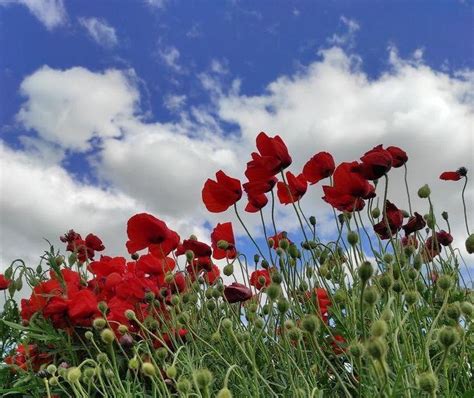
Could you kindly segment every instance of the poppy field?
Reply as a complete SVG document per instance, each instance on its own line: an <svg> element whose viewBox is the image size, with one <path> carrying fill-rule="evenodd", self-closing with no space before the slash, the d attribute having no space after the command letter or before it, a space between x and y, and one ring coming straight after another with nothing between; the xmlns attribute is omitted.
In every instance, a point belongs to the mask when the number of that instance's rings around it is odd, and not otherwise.
<svg viewBox="0 0 474 398"><path fill-rule="evenodd" d="M292 156L282 138L261 133L256 136L256 147L245 167L245 182L220 171L203 183L201 199L208 212L221 214L208 239L202 242L194 236L180 236L164 221L143 211L124 221L128 239L125 243L128 258L108 253L100 237L91 232L69 230L60 237L63 247L48 246L40 265L31 266L17 259L0 276L0 292L6 300L0 314L0 395L4 397L221 397L474 397L474 297L469 269L474 251L474 241L465 194L469 171L462 167L426 178L440 178L446 184L458 184L464 214L451 214L432 203L430 186L409 188L409 155L400 147L377 145L356 160L336 164L331 153L319 152L309 159L301 170L291 172ZM333 218L336 232L331 239L321 238L318 221L308 207L303 211L299 201L317 184L323 188L322 202ZM404 172L403 204L388 197L391 174ZM290 210L298 228L287 230L277 216L278 205ZM245 223L243 213L258 219L263 237L255 237ZM235 222L245 235L246 247L240 248L234 233ZM462 236L453 236L451 218L463 223ZM423 208L411 206L414 195L422 199ZM456 248L453 239L464 244Z"/></svg>

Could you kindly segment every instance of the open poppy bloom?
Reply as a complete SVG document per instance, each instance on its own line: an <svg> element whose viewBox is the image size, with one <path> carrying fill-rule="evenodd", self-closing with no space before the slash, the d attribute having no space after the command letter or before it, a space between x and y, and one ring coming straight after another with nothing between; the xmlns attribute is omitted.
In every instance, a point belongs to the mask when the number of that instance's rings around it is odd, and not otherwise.
<svg viewBox="0 0 474 398"><path fill-rule="evenodd" d="M234 205L238 201L239 201L242 195L242 188L239 180L228 176L221 170L216 173L216 181L209 179L205 182L202 192L202 199L208 211L215 213L219 213L227 210L230 206Z"/></svg>
<svg viewBox="0 0 474 398"><path fill-rule="evenodd" d="M288 171L286 174L287 180L287 184L281 181L277 183L277 194L281 204L288 204L296 202L306 193L307 187L307 183L306 179L302 173L297 176Z"/></svg>
<svg viewBox="0 0 474 398"><path fill-rule="evenodd" d="M459 181L459 180L467 175L467 170L465 167L461 167L456 171L447 171L442 173L439 178L442 180L451 181Z"/></svg>
<svg viewBox="0 0 474 398"><path fill-rule="evenodd" d="M415 212L414 211L414 216L410 217L407 223L402 227L405 232L406 235L408 235L419 230L423 229L426 225L426 223L423 217L419 213Z"/></svg>
<svg viewBox="0 0 474 398"><path fill-rule="evenodd" d="M8 289L9 286L11 282L11 280L4 278L6 277L2 274L0 274L0 290L4 290Z"/></svg>
<svg viewBox="0 0 474 398"><path fill-rule="evenodd" d="M392 158L392 167L397 168L401 167L402 166L408 161L408 157L405 151L404 152L401 148L394 146L390 146L385 149L391 154Z"/></svg>
<svg viewBox="0 0 474 398"><path fill-rule="evenodd" d="M262 288L266 287L271 283L271 279L269 271L265 269L266 270L256 270L251 274L250 279L250 284L256 288L257 290L261 290Z"/></svg>
<svg viewBox="0 0 474 398"><path fill-rule="evenodd" d="M387 200L386 203L386 214L380 222L374 225L374 230L379 236L383 240L388 239L395 234L401 229L403 222L403 213L393 204Z"/></svg>
<svg viewBox="0 0 474 398"><path fill-rule="evenodd" d="M323 186L324 195L323 200L324 200L335 208L341 211L360 211L365 205L364 199L368 199L375 196L375 188L364 178L360 174L353 169L357 167L357 162L342 162L336 169L334 173L334 181L333 186Z"/></svg>
<svg viewBox="0 0 474 398"><path fill-rule="evenodd" d="M383 149L382 145L378 145L371 150L367 152L360 158L361 162L356 169L365 179L370 180L376 180L383 176L391 169L393 160L392 156L388 150Z"/></svg>
<svg viewBox="0 0 474 398"><path fill-rule="evenodd" d="M311 184L315 184L321 180L325 178L330 177L334 172L335 168L335 164L332 155L327 152L319 152L312 157L305 165L303 169L303 174L307 181Z"/></svg>
<svg viewBox="0 0 474 398"><path fill-rule="evenodd" d="M286 145L280 136L270 137L262 131L256 138L256 146L262 158L261 161L263 162L265 169L269 171L273 176L288 167L292 163L292 159L288 152Z"/></svg>
<svg viewBox="0 0 474 398"><path fill-rule="evenodd" d="M251 213L255 213L259 211L264 207L265 207L268 202L268 199L266 195L262 193L263 194L253 195L248 195L248 202L245 208L245 211Z"/></svg>
<svg viewBox="0 0 474 398"><path fill-rule="evenodd" d="M148 248L152 245L158 245L165 241L169 234L169 230L165 223L150 214L145 213L141 213L133 216L128 220L127 229L128 240L126 244L129 253L134 253L143 249Z"/></svg>
<svg viewBox="0 0 474 398"><path fill-rule="evenodd" d="M224 292L224 296L226 300L230 303L242 302L247 300L252 297L252 292L245 284L234 282L230 285L225 287Z"/></svg>
<svg viewBox="0 0 474 398"><path fill-rule="evenodd" d="M232 259L236 257L237 253L235 247L235 240L231 221L224 223L218 223L216 227L212 230L211 236L213 256L216 259L222 259L227 258ZM228 244L226 249L219 248L219 241L223 241Z"/></svg>

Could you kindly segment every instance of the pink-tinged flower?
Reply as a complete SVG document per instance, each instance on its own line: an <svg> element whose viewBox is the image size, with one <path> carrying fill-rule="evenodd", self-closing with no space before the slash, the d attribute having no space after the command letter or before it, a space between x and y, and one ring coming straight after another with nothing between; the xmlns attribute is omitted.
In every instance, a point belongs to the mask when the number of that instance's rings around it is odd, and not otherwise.
<svg viewBox="0 0 474 398"><path fill-rule="evenodd" d="M407 223L402 227L405 232L406 235L408 235L419 230L423 229L426 225L426 223L424 219L419 213L415 212L414 211L414 216L410 217Z"/></svg>
<svg viewBox="0 0 474 398"><path fill-rule="evenodd" d="M202 199L208 211L215 213L219 213L227 210L231 206L232 206L238 201L239 201L242 195L242 191L241 184L239 180L228 176L221 170L216 173L216 181L209 179L205 182L202 192Z"/></svg>
<svg viewBox="0 0 474 398"><path fill-rule="evenodd" d="M321 180L325 178L330 177L334 172L335 168L335 164L332 155L327 152L319 152L312 157L305 165L303 169L303 174L307 181L311 184L315 184Z"/></svg>
<svg viewBox="0 0 474 398"><path fill-rule="evenodd" d="M277 194L281 204L288 204L296 202L300 200L306 192L307 188L307 183L306 179L302 173L297 176L293 175L290 171L286 173L287 181L287 185L283 182L277 182Z"/></svg>
<svg viewBox="0 0 474 398"><path fill-rule="evenodd" d="M395 234L401 229L403 222L403 213L393 204L387 200L386 203L386 217L384 216L381 222L374 225L374 231L378 234L381 239L388 239Z"/></svg>
<svg viewBox="0 0 474 398"><path fill-rule="evenodd" d="M392 167L397 168L401 167L402 166L408 161L408 157L405 151L404 152L401 148L394 146L390 146L385 149L391 154L392 158Z"/></svg>
<svg viewBox="0 0 474 398"><path fill-rule="evenodd" d="M9 285L10 285L11 281L10 279L6 279L4 275L2 274L0 274L0 290L4 290L8 289Z"/></svg>
<svg viewBox="0 0 474 398"><path fill-rule="evenodd" d="M439 178L442 180L451 181L457 181L466 176L467 174L467 170L465 167L461 167L456 171L447 171L442 173Z"/></svg>
<svg viewBox="0 0 474 398"><path fill-rule="evenodd" d="M216 227L212 230L211 236L213 255L214 259L222 259L227 258L232 259L236 257L237 253L235 247L235 239L231 222L227 222L225 223L218 223ZM219 248L219 241L224 241L228 244L226 249Z"/></svg>
<svg viewBox="0 0 474 398"><path fill-rule="evenodd" d="M242 302L247 300L252 297L252 291L246 286L240 283L235 282L230 285L225 287L224 292L224 296L226 300L230 303Z"/></svg>
<svg viewBox="0 0 474 398"><path fill-rule="evenodd" d="M265 270L255 270L251 275L250 280L250 284L256 288L257 290L261 290L262 288L266 287L271 283L271 279L270 274L268 270L264 269Z"/></svg>
<svg viewBox="0 0 474 398"><path fill-rule="evenodd" d="M292 159L288 152L286 145L280 136L270 137L263 132L261 132L256 139L257 148L261 155L266 169L273 175L278 173L288 167L292 163Z"/></svg>

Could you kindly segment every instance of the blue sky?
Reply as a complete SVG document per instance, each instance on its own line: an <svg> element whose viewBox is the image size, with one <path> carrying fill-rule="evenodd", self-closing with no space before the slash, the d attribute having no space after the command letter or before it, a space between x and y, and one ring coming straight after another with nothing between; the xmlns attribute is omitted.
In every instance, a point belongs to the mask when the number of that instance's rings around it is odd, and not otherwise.
<svg viewBox="0 0 474 398"><path fill-rule="evenodd" d="M436 176L447 167L472 166L474 46L472 39L473 7L469 1L180 1L176 0L120 1L0 0L0 130L5 164L13 171L2 176L2 191L11 187L28 195L17 202L2 200L2 260L22 249L16 237L23 236L33 250L41 248L41 236L50 238L70 227L91 228L105 237L113 248L123 247L124 222L134 211L149 211L165 218L178 230L205 235L218 218L205 213L198 197L204 180L220 168L238 176L242 172L256 134L261 130L283 134L300 165L318 150L333 150L338 161L353 160L376 144L398 145L411 150L413 186L427 180L420 172L430 170L428 180L446 196L440 204L459 203L459 187L440 185ZM335 230L325 224L328 209L322 204L314 212L323 220L322 231L329 236ZM442 157L433 157L451 145L455 147ZM397 176L393 185L394 197L401 180ZM38 234L31 232L30 223L37 222ZM292 228L287 211L280 216ZM61 190L61 201L50 192ZM27 214L30 221L16 222ZM258 230L259 222L248 221Z"/></svg>

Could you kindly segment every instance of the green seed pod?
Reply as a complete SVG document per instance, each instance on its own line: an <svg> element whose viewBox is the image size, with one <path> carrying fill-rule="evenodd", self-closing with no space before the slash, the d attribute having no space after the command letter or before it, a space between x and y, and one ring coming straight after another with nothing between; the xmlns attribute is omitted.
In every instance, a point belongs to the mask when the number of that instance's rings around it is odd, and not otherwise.
<svg viewBox="0 0 474 398"><path fill-rule="evenodd" d="M372 217L376 219L376 218L380 217L381 212L379 208L375 208L373 209L372 209L371 213Z"/></svg>
<svg viewBox="0 0 474 398"><path fill-rule="evenodd" d="M148 362L144 362L141 367L142 372L145 376L152 377L156 375L156 369L154 365L152 363Z"/></svg>
<svg viewBox="0 0 474 398"><path fill-rule="evenodd" d="M294 342L300 341L302 337L302 333L300 329L295 327L296 328L289 329L288 332L288 338L292 341L296 341Z"/></svg>
<svg viewBox="0 0 474 398"><path fill-rule="evenodd" d="M374 322L371 327L371 333L373 337L383 337L387 334L388 330L388 326L386 322L382 319L381 319Z"/></svg>
<svg viewBox="0 0 474 398"><path fill-rule="evenodd" d="M254 322L255 327L258 329L263 329L263 328L265 325L265 323L263 319L261 318L256 318Z"/></svg>
<svg viewBox="0 0 474 398"><path fill-rule="evenodd" d="M362 357L362 356L364 353L364 347L361 343L357 342L355 342L351 344L348 349L350 355L356 359Z"/></svg>
<svg viewBox="0 0 474 398"><path fill-rule="evenodd" d="M470 254L474 253L474 234L471 234L466 240L465 245L467 252Z"/></svg>
<svg viewBox="0 0 474 398"><path fill-rule="evenodd" d="M224 266L223 271L224 275L229 276L231 276L233 274L234 270L234 268L232 264L226 264L228 265Z"/></svg>
<svg viewBox="0 0 474 398"><path fill-rule="evenodd" d="M270 306L267 304L265 304L262 308L262 312L264 315L268 315L270 312Z"/></svg>
<svg viewBox="0 0 474 398"><path fill-rule="evenodd" d="M438 382L437 378L434 373L430 372L426 372L421 374L418 376L418 387L423 391L429 394L431 394L436 391L438 386Z"/></svg>
<svg viewBox="0 0 474 398"><path fill-rule="evenodd" d="M57 367L53 364L49 364L51 365L48 365L46 369L49 374L54 375L55 375L57 371Z"/></svg>
<svg viewBox="0 0 474 398"><path fill-rule="evenodd" d="M114 332L110 329L107 328L107 329L102 330L102 331L100 334L101 339L104 343L108 344L112 344L115 338Z"/></svg>
<svg viewBox="0 0 474 398"><path fill-rule="evenodd" d="M309 219L310 224L313 226L317 225L316 224L316 218L314 216L310 216Z"/></svg>
<svg viewBox="0 0 474 398"><path fill-rule="evenodd" d="M182 377L180 377L176 385L177 390L182 394L186 395L187 394L191 391L192 387L192 385L190 381L186 378Z"/></svg>
<svg viewBox="0 0 474 398"><path fill-rule="evenodd" d="M127 331L129 331L127 326L122 324L121 323L118 327L118 329L119 333L123 335L127 333L129 332Z"/></svg>
<svg viewBox="0 0 474 398"><path fill-rule="evenodd" d="M288 239L284 238L282 239L280 239L279 243L279 247L283 250L285 251L289 249L289 243Z"/></svg>
<svg viewBox="0 0 474 398"><path fill-rule="evenodd" d="M392 277L389 273L385 273L380 277L379 282L381 287L385 290L386 290L390 289L393 283L393 281Z"/></svg>
<svg viewBox="0 0 474 398"><path fill-rule="evenodd" d="M280 286L276 284L272 283L267 287L266 292L269 298L274 301L280 296L281 290Z"/></svg>
<svg viewBox="0 0 474 398"><path fill-rule="evenodd" d="M460 306L458 302L454 302L447 306L446 311L446 315L451 319L458 321L461 315L461 311Z"/></svg>
<svg viewBox="0 0 474 398"><path fill-rule="evenodd" d="M215 301L207 301L206 304L207 309L210 311L214 311L216 309L216 305Z"/></svg>
<svg viewBox="0 0 474 398"><path fill-rule="evenodd" d="M381 319L382 319L387 322L389 322L394 318L394 314L392 310L389 308L385 308L387 309L384 309L381 315Z"/></svg>
<svg viewBox="0 0 474 398"><path fill-rule="evenodd" d="M228 330L232 328L232 323L231 319L227 318L225 318L223 319L221 324L224 329Z"/></svg>
<svg viewBox="0 0 474 398"><path fill-rule="evenodd" d="M311 334L314 334L319 328L319 322L318 318L314 315L306 315L303 319L301 325L303 329L307 332Z"/></svg>
<svg viewBox="0 0 474 398"><path fill-rule="evenodd" d="M216 397L217 398L232 398L233 396L231 392L228 388L224 387L218 393Z"/></svg>
<svg viewBox="0 0 474 398"><path fill-rule="evenodd" d="M369 340L367 344L367 351L368 353L373 359L378 360L383 360L386 354L387 350L387 346L384 340L383 340L379 338L376 338Z"/></svg>
<svg viewBox="0 0 474 398"><path fill-rule="evenodd" d="M102 313L105 313L107 311L108 307L107 303L103 301L101 301L100 303L99 301L97 308L98 306L98 310Z"/></svg>
<svg viewBox="0 0 474 398"><path fill-rule="evenodd" d="M84 335L87 340L92 340L93 338L93 333L90 331L86 331Z"/></svg>
<svg viewBox="0 0 474 398"><path fill-rule="evenodd" d="M452 286L452 280L450 276L446 275L442 275L438 278L437 283L438 287L443 290L446 291L448 291Z"/></svg>
<svg viewBox="0 0 474 398"><path fill-rule="evenodd" d="M93 327L98 330L99 330L103 329L106 325L107 324L105 319L101 318L95 318L93 322Z"/></svg>
<svg viewBox="0 0 474 398"><path fill-rule="evenodd" d="M294 243L291 243L289 246L288 251L291 258L295 259L299 257L299 251L297 247Z"/></svg>
<svg viewBox="0 0 474 398"><path fill-rule="evenodd" d="M285 320L284 324L284 328L287 330L294 328L296 326L293 320L289 319L287 320Z"/></svg>
<svg viewBox="0 0 474 398"><path fill-rule="evenodd" d="M313 269L308 266L306 268L306 274L307 278L312 278L312 277L314 273Z"/></svg>
<svg viewBox="0 0 474 398"><path fill-rule="evenodd" d="M82 373L79 367L72 367L67 370L67 376L66 374L67 380L71 383L75 383L79 381L81 377Z"/></svg>
<svg viewBox="0 0 474 398"><path fill-rule="evenodd" d="M371 306L373 305L377 302L378 298L378 291L376 287L374 286L370 286L365 289L365 290L363 294L363 298L364 302Z"/></svg>
<svg viewBox="0 0 474 398"><path fill-rule="evenodd" d="M473 315L474 311L474 305L469 302L465 301L460 304L460 307L461 311L463 314L467 319L471 319Z"/></svg>
<svg viewBox="0 0 474 398"><path fill-rule="evenodd" d="M383 261L388 264L391 264L393 262L394 258L392 254L388 253L385 253L383 257Z"/></svg>
<svg viewBox="0 0 474 398"><path fill-rule="evenodd" d="M423 263L422 258L422 257L419 253L415 255L413 261L413 267L417 270L419 271L421 268Z"/></svg>
<svg viewBox="0 0 474 398"><path fill-rule="evenodd" d="M418 300L418 292L413 290L410 290L405 292L405 302L410 306L415 305Z"/></svg>
<svg viewBox="0 0 474 398"><path fill-rule="evenodd" d="M445 211L444 210L441 214L443 219L447 221L449 217L448 218L448 213Z"/></svg>
<svg viewBox="0 0 474 398"><path fill-rule="evenodd" d="M138 369L139 365L139 362L137 358L135 356L128 361L128 365L129 369L134 370Z"/></svg>
<svg viewBox="0 0 474 398"><path fill-rule="evenodd" d="M103 364L107 362L108 360L107 354L106 354L102 352L98 354L97 354L96 358L99 363Z"/></svg>
<svg viewBox="0 0 474 398"><path fill-rule="evenodd" d="M207 369L198 369L193 372L193 377L199 389L202 390L209 386L213 380L213 376L211 372Z"/></svg>
<svg viewBox="0 0 474 398"><path fill-rule="evenodd" d="M48 382L51 386L55 386L59 384L59 380L58 377L54 376L50 378L49 378Z"/></svg>
<svg viewBox="0 0 474 398"><path fill-rule="evenodd" d="M345 303L347 299L347 295L345 291L343 289L339 289L334 293L333 298L334 302L337 304L341 305Z"/></svg>
<svg viewBox="0 0 474 398"><path fill-rule="evenodd" d="M152 302L155 298L155 294L151 291L149 291L145 293L145 300L148 302Z"/></svg>
<svg viewBox="0 0 474 398"><path fill-rule="evenodd" d="M401 293L403 289L402 283L398 280L397 280L393 282L392 290L396 293Z"/></svg>
<svg viewBox="0 0 474 398"><path fill-rule="evenodd" d="M419 188L418 192L418 196L421 198L427 198L430 196L431 192L431 191L428 185L426 184Z"/></svg>
<svg viewBox="0 0 474 398"><path fill-rule="evenodd" d="M136 318L136 316L134 311L129 309L130 310L126 310L124 314L125 314L125 317L129 320L135 320Z"/></svg>
<svg viewBox="0 0 474 398"><path fill-rule="evenodd" d="M426 223L428 228L433 229L435 228L436 224L436 219L434 215L434 214L431 213L426 215L425 216Z"/></svg>
<svg viewBox="0 0 474 398"><path fill-rule="evenodd" d="M347 240L350 245L355 246L359 241L359 236L356 232L352 231L350 231L347 235Z"/></svg>
<svg viewBox="0 0 474 398"><path fill-rule="evenodd" d="M278 272L273 272L271 275L271 279L273 283L277 284L281 284L283 280L282 275Z"/></svg>
<svg viewBox="0 0 474 398"><path fill-rule="evenodd" d="M367 261L364 261L357 270L359 277L363 283L365 283L372 277L374 269L371 263Z"/></svg>
<svg viewBox="0 0 474 398"><path fill-rule="evenodd" d="M412 268L410 268L407 273L407 275L409 279L414 281L415 280L418 278L419 273L416 269Z"/></svg>
<svg viewBox="0 0 474 398"><path fill-rule="evenodd" d="M84 376L90 379L92 379L95 375L96 374L95 369L91 367L88 367L84 369Z"/></svg>
<svg viewBox="0 0 474 398"><path fill-rule="evenodd" d="M298 289L300 292L304 292L308 290L309 287L307 282L303 280L300 284L299 283Z"/></svg>
<svg viewBox="0 0 474 398"><path fill-rule="evenodd" d="M438 335L438 341L443 348L448 349L457 343L459 339L459 333L452 327L448 326L444 326L439 330Z"/></svg>
<svg viewBox="0 0 474 398"><path fill-rule="evenodd" d="M289 301L284 298L280 298L277 303L277 307L278 311L282 314L285 314L288 310L290 306L290 305Z"/></svg>
<svg viewBox="0 0 474 398"><path fill-rule="evenodd" d="M168 378L173 379L177 376L177 370L175 366L169 366L166 370L165 372Z"/></svg>

